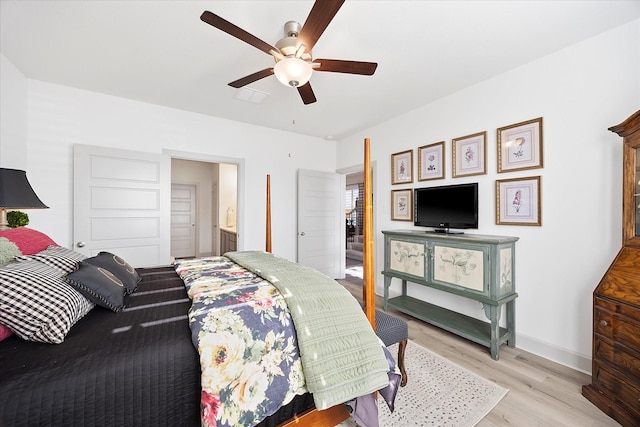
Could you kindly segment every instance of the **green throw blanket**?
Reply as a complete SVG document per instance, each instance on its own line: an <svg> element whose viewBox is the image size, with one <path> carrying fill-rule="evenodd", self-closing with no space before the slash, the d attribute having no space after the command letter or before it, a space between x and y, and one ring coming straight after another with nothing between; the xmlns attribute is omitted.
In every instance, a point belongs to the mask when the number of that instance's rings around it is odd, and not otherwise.
<svg viewBox="0 0 640 427"><path fill-rule="evenodd" d="M286 299L297 332L298 344L307 388L314 396L315 405L319 409L325 409L386 387L389 381L387 374L389 367L378 339L356 299L343 287L334 280L315 270L289 261L266 252L227 252L225 256L272 283Z"/></svg>

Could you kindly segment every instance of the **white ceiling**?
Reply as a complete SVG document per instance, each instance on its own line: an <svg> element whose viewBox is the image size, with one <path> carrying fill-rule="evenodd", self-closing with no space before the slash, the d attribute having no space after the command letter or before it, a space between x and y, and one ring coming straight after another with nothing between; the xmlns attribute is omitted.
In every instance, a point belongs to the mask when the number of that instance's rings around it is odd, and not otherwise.
<svg viewBox="0 0 640 427"><path fill-rule="evenodd" d="M239 89L230 88L227 83L274 64L269 55L202 22L199 18L205 9L217 14L272 45L283 36L283 24L290 19L304 23L313 1L120 1L0 0L0 51L23 73L30 78L199 113L323 138L328 136L339 139L499 74L640 17L640 1L369 1L347 0L313 49L314 57L378 62L374 77L316 71L310 80L318 102L304 106L296 90L280 84L273 75L247 87L269 94L260 105L234 99Z"/></svg>

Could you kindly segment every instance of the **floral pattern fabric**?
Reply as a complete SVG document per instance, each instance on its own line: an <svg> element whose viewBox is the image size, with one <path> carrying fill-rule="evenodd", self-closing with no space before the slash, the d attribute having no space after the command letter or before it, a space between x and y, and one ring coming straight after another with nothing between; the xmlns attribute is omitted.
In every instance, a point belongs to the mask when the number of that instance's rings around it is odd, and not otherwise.
<svg viewBox="0 0 640 427"><path fill-rule="evenodd" d="M272 284L241 267L224 257L208 257L198 259L177 261L174 266L176 271L183 280L192 303L189 313L189 321L193 342L200 355L201 375L201 417L203 426L253 426L291 401L295 395L306 393L302 366L299 358L296 335L289 310L281 294Z"/></svg>

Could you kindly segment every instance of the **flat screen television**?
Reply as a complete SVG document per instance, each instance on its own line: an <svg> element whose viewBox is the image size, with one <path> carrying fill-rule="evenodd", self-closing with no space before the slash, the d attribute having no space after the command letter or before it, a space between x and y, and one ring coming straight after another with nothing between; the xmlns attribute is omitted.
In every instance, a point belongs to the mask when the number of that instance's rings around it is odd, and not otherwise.
<svg viewBox="0 0 640 427"><path fill-rule="evenodd" d="M414 225L424 227L434 227L436 232L457 233L450 229L478 229L478 183L463 184L420 188L414 189Z"/></svg>

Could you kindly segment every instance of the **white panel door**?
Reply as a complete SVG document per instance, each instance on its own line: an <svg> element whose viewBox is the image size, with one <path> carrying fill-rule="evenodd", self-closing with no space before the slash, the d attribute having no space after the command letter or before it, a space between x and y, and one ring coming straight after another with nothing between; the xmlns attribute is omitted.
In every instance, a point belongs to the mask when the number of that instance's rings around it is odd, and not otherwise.
<svg viewBox="0 0 640 427"><path fill-rule="evenodd" d="M83 145L74 145L74 234L75 250L91 257L102 251L108 251L120 256L135 267L166 265L170 262L170 193L171 167L170 156Z"/></svg>
<svg viewBox="0 0 640 427"><path fill-rule="evenodd" d="M344 256L345 234L344 207L344 195L345 179L343 175L333 173L305 170L298 171L298 263L314 268L332 278L339 278L344 277Z"/></svg>
<svg viewBox="0 0 640 427"><path fill-rule="evenodd" d="M176 258L195 257L196 253L196 226L197 222L196 215L196 185L172 184L171 189L171 256Z"/></svg>

